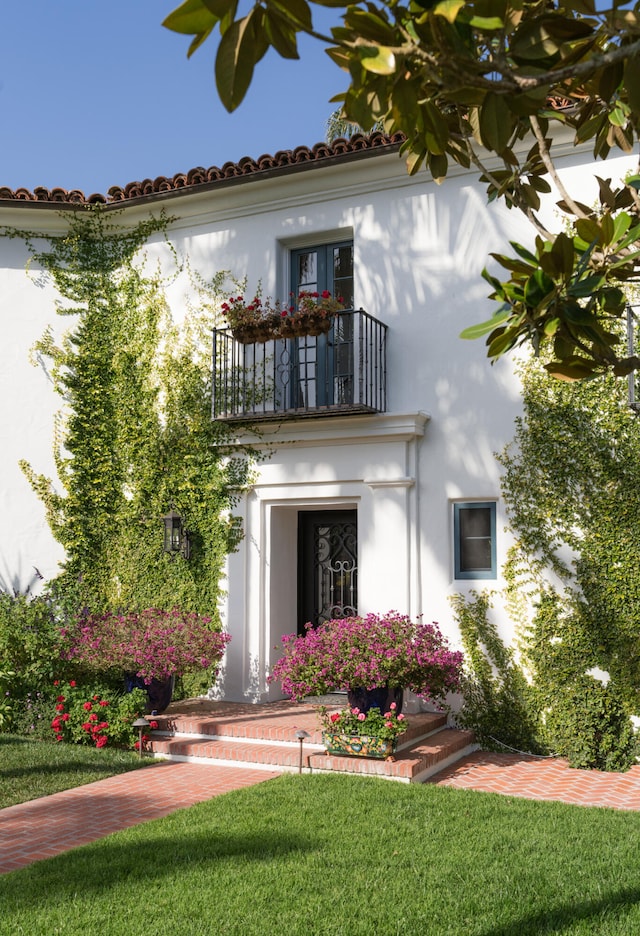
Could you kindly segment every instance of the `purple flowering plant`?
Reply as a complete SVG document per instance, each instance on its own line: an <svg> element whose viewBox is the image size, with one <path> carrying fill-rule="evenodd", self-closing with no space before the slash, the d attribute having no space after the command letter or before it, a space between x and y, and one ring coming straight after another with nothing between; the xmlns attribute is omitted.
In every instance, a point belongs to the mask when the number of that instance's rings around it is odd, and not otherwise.
<svg viewBox="0 0 640 936"><path fill-rule="evenodd" d="M175 675L218 667L230 637L211 628L211 619L193 612L184 612L177 608L170 611L151 608L139 612L94 614L79 617L73 626L62 629L67 659L77 661L98 672L118 668L123 671L134 673L149 684L153 678L163 680Z"/></svg>
<svg viewBox="0 0 640 936"><path fill-rule="evenodd" d="M370 689L387 686L407 689L426 699L434 701L457 689L459 685L463 661L463 653L451 650L437 623L425 624L393 610L384 615L370 614L328 621L315 628L308 624L304 636L286 635L282 638L285 653L274 665L270 680L281 682L284 693L295 699L359 687Z"/></svg>

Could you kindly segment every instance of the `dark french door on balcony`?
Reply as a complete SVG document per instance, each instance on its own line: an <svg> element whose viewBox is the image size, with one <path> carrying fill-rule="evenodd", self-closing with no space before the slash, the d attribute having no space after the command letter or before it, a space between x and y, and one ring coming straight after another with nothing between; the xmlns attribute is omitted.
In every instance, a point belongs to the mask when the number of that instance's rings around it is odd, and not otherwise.
<svg viewBox="0 0 640 936"><path fill-rule="evenodd" d="M296 339L292 344L292 406L300 408L309 408L352 403L354 390L353 316L337 319L329 334L307 339ZM295 300L302 291L321 293L326 289L335 297L339 297L346 309L352 309L354 301L353 243L347 241L293 250L291 254L291 291Z"/></svg>
<svg viewBox="0 0 640 936"><path fill-rule="evenodd" d="M357 614L358 599L357 594L358 565L357 511L353 510L328 510L324 511L301 511L298 516L298 632L303 633L307 621L316 626L327 620L338 617L347 617Z"/></svg>

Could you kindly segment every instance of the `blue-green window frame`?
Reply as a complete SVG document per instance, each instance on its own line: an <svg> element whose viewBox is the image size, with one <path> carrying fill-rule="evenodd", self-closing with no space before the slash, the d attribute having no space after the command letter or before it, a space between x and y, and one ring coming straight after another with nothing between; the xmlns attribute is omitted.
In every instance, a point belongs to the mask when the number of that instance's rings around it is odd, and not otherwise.
<svg viewBox="0 0 640 936"><path fill-rule="evenodd" d="M464 502L455 502L453 515L454 523L454 578L459 580L480 579L497 579L496 540L496 510L497 506L495 501L466 501ZM477 508L489 509L489 526L488 537L490 541L490 565L482 568L462 568L462 561L463 552L461 514L466 510L479 509Z"/></svg>

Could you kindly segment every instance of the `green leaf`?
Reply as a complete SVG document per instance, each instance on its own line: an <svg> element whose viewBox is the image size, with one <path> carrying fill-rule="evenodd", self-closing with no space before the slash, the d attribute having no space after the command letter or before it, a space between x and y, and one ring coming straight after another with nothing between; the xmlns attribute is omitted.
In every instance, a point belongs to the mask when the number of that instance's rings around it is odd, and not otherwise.
<svg viewBox="0 0 640 936"><path fill-rule="evenodd" d="M241 20L234 22L222 36L215 62L215 74L218 93L223 104L229 112L235 110L244 98L251 82L255 62L259 60L259 48L253 40L250 15Z"/></svg>
<svg viewBox="0 0 640 936"><path fill-rule="evenodd" d="M266 36L269 42L282 58L289 59L299 59L299 55L297 47L296 32L291 26L276 13L267 8L264 13L264 28Z"/></svg>
<svg viewBox="0 0 640 936"><path fill-rule="evenodd" d="M423 151L412 151L406 159L406 163L409 175L415 175L420 168L426 156L426 151L422 150Z"/></svg>
<svg viewBox="0 0 640 936"><path fill-rule="evenodd" d="M267 0L267 10L274 8L282 18L286 20L292 25L302 30L308 30L312 29L312 17L310 8L306 0Z"/></svg>
<svg viewBox="0 0 640 936"><path fill-rule="evenodd" d="M386 45L394 45L397 39L391 26L380 14L364 11L356 7L349 7L344 19L345 24L353 29L359 37L377 44Z"/></svg>
<svg viewBox="0 0 640 936"><path fill-rule="evenodd" d="M234 16L237 5L237 0L200 0L214 16L221 20L228 16L232 10Z"/></svg>
<svg viewBox="0 0 640 936"><path fill-rule="evenodd" d="M624 107L617 105L608 115L608 119L611 124L618 127L623 127L626 125L628 118L628 114Z"/></svg>
<svg viewBox="0 0 640 936"><path fill-rule="evenodd" d="M514 119L503 97L489 91L480 109L479 120L479 127L482 143L489 149L497 153L502 152L508 145L514 123Z"/></svg>
<svg viewBox="0 0 640 936"><path fill-rule="evenodd" d="M448 167L448 160L446 154L428 153L428 163L429 169L434 180L439 184L446 178Z"/></svg>
<svg viewBox="0 0 640 936"><path fill-rule="evenodd" d="M518 337L518 329L510 328L498 334L492 339L487 341L487 356L491 358L497 358L513 348Z"/></svg>
<svg viewBox="0 0 640 936"><path fill-rule="evenodd" d="M601 234L600 226L596 220L589 218L582 218L577 220L576 225L576 231L583 240L589 244L596 242L600 242Z"/></svg>
<svg viewBox="0 0 640 936"><path fill-rule="evenodd" d="M603 245L608 245L612 242L614 235L614 223L610 213L604 213L600 220L601 232L601 241Z"/></svg>
<svg viewBox="0 0 640 936"><path fill-rule="evenodd" d="M190 58L193 54L203 43L209 36L211 34L213 27L211 29L203 32L194 37L194 38L189 46L187 53L187 58Z"/></svg>
<svg viewBox="0 0 640 936"><path fill-rule="evenodd" d="M572 363L558 362L554 362L544 365L545 370L552 376L558 379L571 382L587 379L594 376L595 367L584 359L577 359Z"/></svg>
<svg viewBox="0 0 640 936"><path fill-rule="evenodd" d="M530 276L535 268L537 267L537 263L533 266L521 260L493 252L489 255L496 260L502 266L506 269L512 272L520 273L526 276Z"/></svg>
<svg viewBox="0 0 640 936"><path fill-rule="evenodd" d="M469 21L470 25L474 28L487 31L499 30L504 28L504 21L498 17L492 17L474 16Z"/></svg>
<svg viewBox="0 0 640 936"><path fill-rule="evenodd" d="M566 279L569 279L573 273L575 261L575 253L573 239L564 233L560 233L555 239L550 252L556 262L559 273Z"/></svg>
<svg viewBox="0 0 640 936"><path fill-rule="evenodd" d="M626 60L624 68L624 84L629 104L634 113L638 114L640 111L640 59L637 55Z"/></svg>
<svg viewBox="0 0 640 936"><path fill-rule="evenodd" d="M524 291L525 302L531 307L535 308L541 305L552 296L555 290L555 282L541 269L537 269L525 284Z"/></svg>
<svg viewBox="0 0 640 936"><path fill-rule="evenodd" d="M520 257L535 267L538 265L538 258L533 253L523 246L516 242L510 240L510 245Z"/></svg>
<svg viewBox="0 0 640 936"><path fill-rule="evenodd" d="M364 68L369 72L381 75L389 75L394 73L396 68L396 61L394 53L388 48L384 46L377 46L373 47L359 47L357 51L361 62Z"/></svg>
<svg viewBox="0 0 640 936"><path fill-rule="evenodd" d="M499 327L501 323L506 321L512 314L512 310L508 308L498 312L489 320L469 327L465 329L460 333L459 337L465 339L473 340L484 336L492 332Z"/></svg>
<svg viewBox="0 0 640 936"><path fill-rule="evenodd" d="M605 281L604 276L597 274L592 274L572 284L567 291L568 295L577 298L589 298L595 290L602 286ZM586 320L573 317L572 321L584 321Z"/></svg>
<svg viewBox="0 0 640 936"><path fill-rule="evenodd" d="M443 17L448 20L449 23L454 23L460 10L465 6L465 0L442 0L438 2L433 9L433 14Z"/></svg>
<svg viewBox="0 0 640 936"><path fill-rule="evenodd" d="M516 31L512 39L510 51L515 60L538 61L556 57L562 42L553 38L543 22L538 20L524 22Z"/></svg>
<svg viewBox="0 0 640 936"><path fill-rule="evenodd" d="M182 34L193 35L211 31L220 17L211 12L205 5L204 0L186 0L163 20L162 24L165 28Z"/></svg>

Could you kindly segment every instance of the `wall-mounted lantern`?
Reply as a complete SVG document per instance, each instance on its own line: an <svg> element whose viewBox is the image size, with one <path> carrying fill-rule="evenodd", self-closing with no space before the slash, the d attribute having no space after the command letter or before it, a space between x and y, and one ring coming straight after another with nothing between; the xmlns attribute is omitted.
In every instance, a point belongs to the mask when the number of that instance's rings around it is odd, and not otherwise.
<svg viewBox="0 0 640 936"><path fill-rule="evenodd" d="M181 515L172 508L163 518L164 528L164 551L173 556L180 554L183 558L188 559L190 554L190 545L188 533L184 527Z"/></svg>

